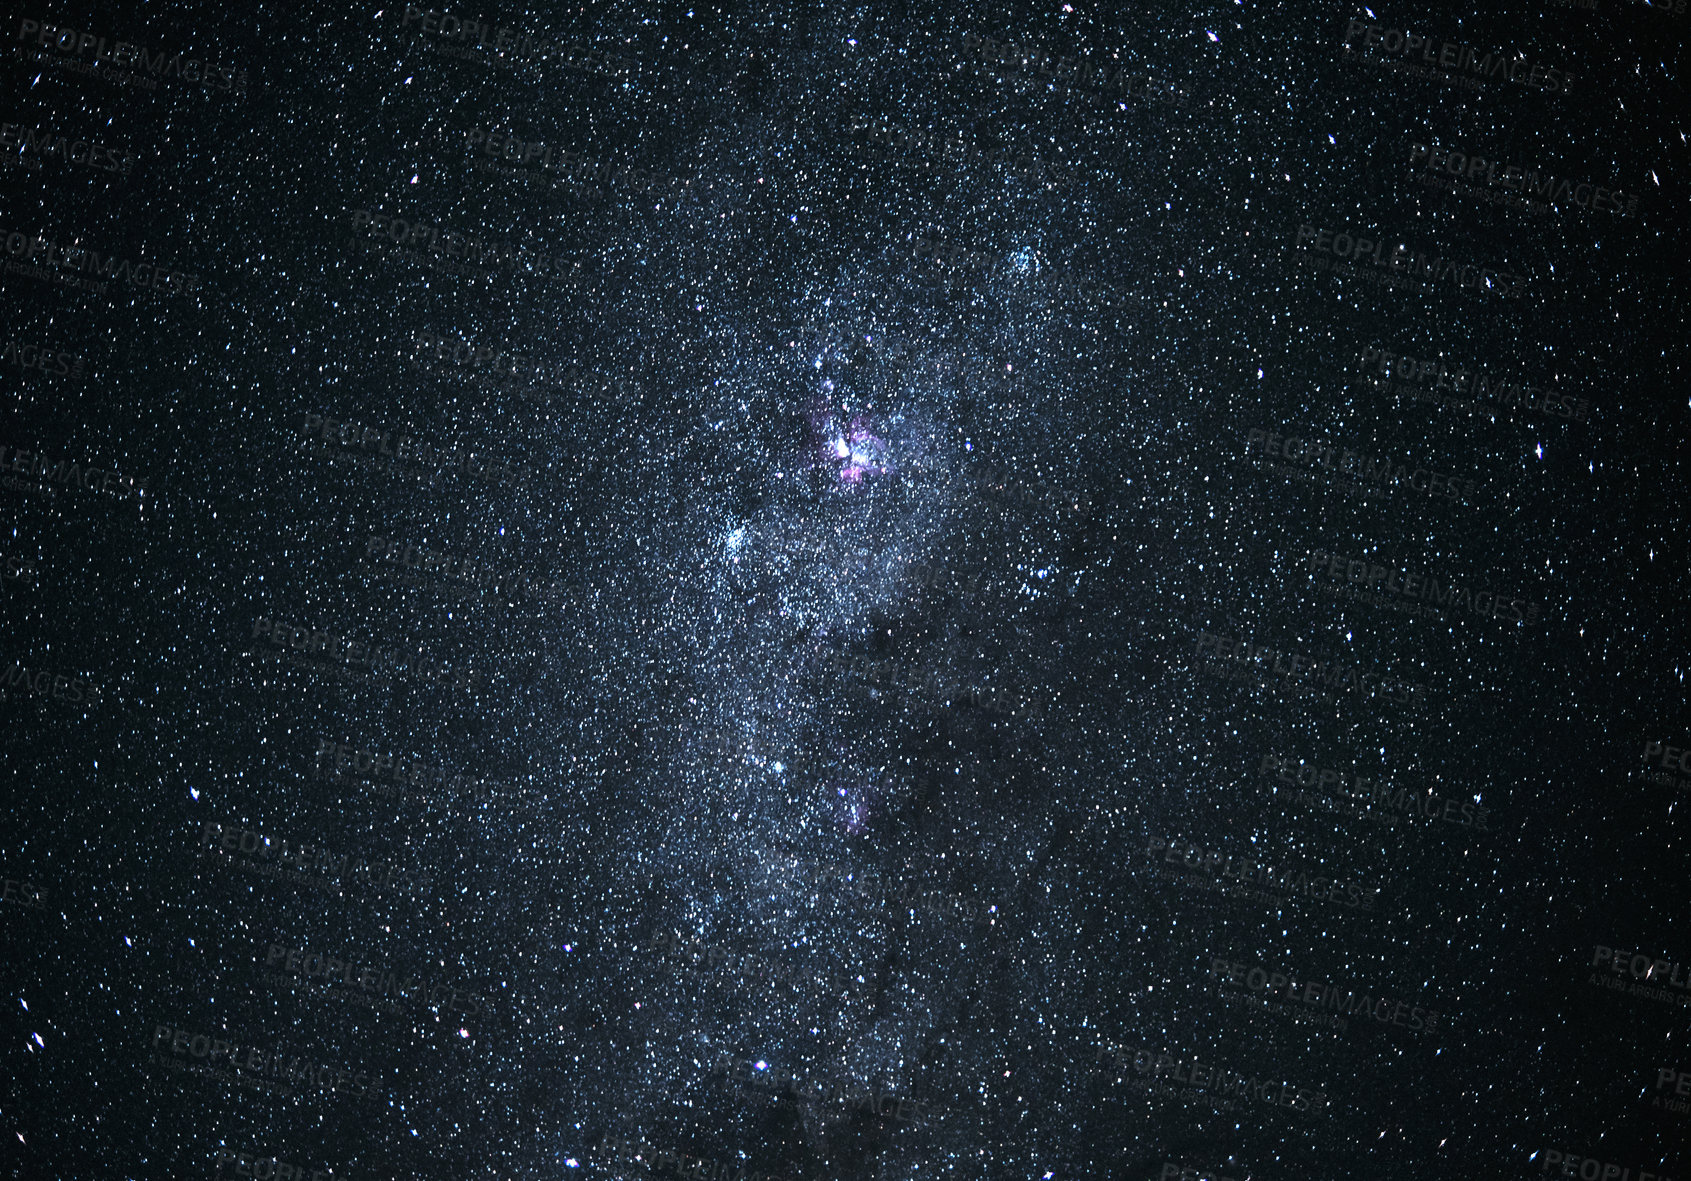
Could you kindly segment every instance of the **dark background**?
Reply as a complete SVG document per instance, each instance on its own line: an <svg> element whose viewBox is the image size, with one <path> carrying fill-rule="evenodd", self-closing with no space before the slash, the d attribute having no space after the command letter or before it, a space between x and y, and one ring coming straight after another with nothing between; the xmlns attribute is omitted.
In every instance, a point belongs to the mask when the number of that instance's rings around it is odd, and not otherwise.
<svg viewBox="0 0 1691 1181"><path fill-rule="evenodd" d="M1373 8L1377 23L1555 65L1573 77L1565 95L1492 80L1469 92L1340 54L1352 10L1317 4L831 6L674 4L447 10L569 48L573 64L473 49L460 61L400 5L83 5L6 9L0 120L134 153L127 176L15 149L0 176L0 229L199 275L195 292L84 291L2 274L4 444L150 480L147 497L0 488L0 662L88 680L97 700L0 686L6 781L0 874L38 889L42 905L0 907L0 1164L17 1178L213 1177L220 1149L359 1178L647 1177L603 1146L607 1135L784 1178L1162 1178L1397 1178L1542 1176L1545 1149L1683 1177L1691 1118L1652 1107L1658 1069L1691 1070L1686 1008L1606 990L1587 978L1594 944L1691 965L1683 791L1640 776L1646 742L1686 747L1687 13L1605 0L1594 7ZM1326 595L1296 564L1317 548L1397 565L1538 603L1530 626L1462 614L1424 619ZM1219 1002L1205 970L1218 957L1439 1010L1455 1024L1425 1034L1355 1016L1343 1032ZM151 1059L159 1024L370 1072L372 1095L272 1095L169 1072ZM1417 185L1409 145L1436 144L1640 195L1634 218L1567 204L1542 217ZM1191 656L1205 631L1426 684L1425 711L1353 694L1315 701L1199 675ZM1521 299L1446 284L1392 291L1296 266L1303 223L1526 274ZM1521 409L1482 415L1373 388L1357 371L1364 348L1457 361L1591 402L1587 422ZM1250 430L1289 432L1479 482L1472 504L1298 482L1251 465ZM240 826L427 876L426 889L326 893L196 856L204 823ZM246 71L243 94L166 75L152 91L19 54L26 18ZM411 675L375 685L254 660L265 616L476 670L467 689ZM1491 830L1316 809L1258 769L1269 754L1486 806ZM435 274L353 232L361 208L583 263L569 274ZM1322 1113L1144 1095L1099 1049L1137 1046L1326 1094ZM482 1013L439 998L377 1010L265 980L270 945L317 949L489 999ZM1144 854L1163 839L1378 889L1371 913L1297 897L1222 897ZM522 488L426 465L366 470L302 441L308 414L488 454L527 473ZM605 168L592 185L548 190L474 169L471 126L578 153ZM938 1113L918 1124L749 1086L716 1068L729 1058L921 1100ZM1155 77L1121 102L980 56L970 34ZM400 798L320 774L324 740L447 767L448 781ZM375 538L394 538L494 570L488 590L365 560ZM539 376L490 381L485 366L413 366L418 333L523 356ZM14 343L82 356L80 377L21 369ZM660 933L720 950L697 965L650 946ZM919 241L971 252L955 262L916 258ZM866 456L853 479L834 441Z"/></svg>

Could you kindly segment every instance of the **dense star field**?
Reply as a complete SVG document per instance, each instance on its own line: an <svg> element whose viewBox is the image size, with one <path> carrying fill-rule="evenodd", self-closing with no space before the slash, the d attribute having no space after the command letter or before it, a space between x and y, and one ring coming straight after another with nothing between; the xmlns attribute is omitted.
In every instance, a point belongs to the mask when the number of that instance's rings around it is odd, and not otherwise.
<svg viewBox="0 0 1691 1181"><path fill-rule="evenodd" d="M1351 7L1295 2L805 5L27 4L0 17L0 724L6 767L0 869L0 1176L63 1179L931 1181L1316 1181L1561 1177L1633 1181L1691 1178L1691 710L1687 710L1687 222L1691 212L1686 0Z"/></svg>

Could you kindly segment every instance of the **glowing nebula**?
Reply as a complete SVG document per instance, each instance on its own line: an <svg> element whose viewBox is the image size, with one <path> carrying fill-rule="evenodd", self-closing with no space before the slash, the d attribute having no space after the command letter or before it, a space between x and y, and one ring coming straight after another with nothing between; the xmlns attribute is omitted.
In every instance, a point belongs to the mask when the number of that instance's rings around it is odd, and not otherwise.
<svg viewBox="0 0 1691 1181"><path fill-rule="evenodd" d="M869 475L885 475L894 470L887 440L872 427L864 414L849 415L831 410L822 410L812 415L812 424L816 435L819 461L833 467L840 483L846 485L858 485Z"/></svg>

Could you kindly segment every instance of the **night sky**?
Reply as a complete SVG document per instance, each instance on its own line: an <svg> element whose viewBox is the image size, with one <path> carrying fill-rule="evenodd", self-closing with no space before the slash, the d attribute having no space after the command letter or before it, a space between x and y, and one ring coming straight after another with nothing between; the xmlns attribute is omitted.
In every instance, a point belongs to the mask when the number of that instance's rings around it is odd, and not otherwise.
<svg viewBox="0 0 1691 1181"><path fill-rule="evenodd" d="M1355 7L1315 3L534 6L26 4L0 15L0 815L0 1177L72 1179L910 1181L1323 1181L1558 1177L1691 1179L1691 741L1687 467L1691 165L1685 0Z"/></svg>

